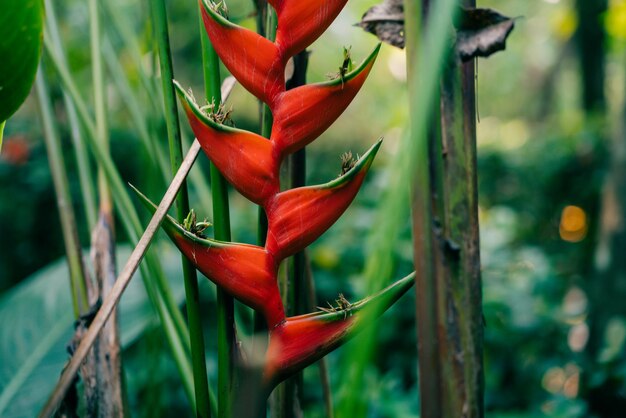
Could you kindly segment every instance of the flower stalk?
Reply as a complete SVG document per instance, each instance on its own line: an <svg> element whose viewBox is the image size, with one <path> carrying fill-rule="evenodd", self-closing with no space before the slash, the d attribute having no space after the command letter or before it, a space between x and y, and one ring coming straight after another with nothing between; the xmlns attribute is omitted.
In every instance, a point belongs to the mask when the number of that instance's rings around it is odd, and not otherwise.
<svg viewBox="0 0 626 418"><path fill-rule="evenodd" d="M205 357L205 348L200 311L200 301L196 270L188 259L183 256L182 260L183 274L185 284L186 304L193 371L196 412L197 417L207 418L211 417L211 404ZM167 11L163 0L152 0L152 19L155 31L158 50L164 101L165 116L170 156L171 173L173 177L180 167L183 158L182 153L182 145L178 112L173 85L173 69L167 24ZM183 180L175 203L178 222L183 222L190 210L187 185Z"/></svg>
<svg viewBox="0 0 626 418"><path fill-rule="evenodd" d="M235 387L236 383L234 379L235 362L237 350L235 317L234 310L234 301L231 295L218 286L216 294L217 308L218 363L220 366L218 370L218 418L228 418L232 416ZM231 241L228 189L226 180L213 161L210 165L211 189L214 220L214 236L217 240L226 241ZM212 43L203 29L202 17L200 14L200 31L202 51L206 103L211 103L218 109L222 102L220 87L221 81L219 62L220 62ZM204 148L206 153L206 144Z"/></svg>

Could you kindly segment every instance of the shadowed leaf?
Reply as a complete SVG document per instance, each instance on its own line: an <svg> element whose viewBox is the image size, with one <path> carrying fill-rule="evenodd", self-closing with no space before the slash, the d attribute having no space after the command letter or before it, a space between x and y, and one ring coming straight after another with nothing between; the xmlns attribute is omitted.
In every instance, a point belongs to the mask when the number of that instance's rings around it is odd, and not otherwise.
<svg viewBox="0 0 626 418"><path fill-rule="evenodd" d="M476 57L487 57L498 51L504 50L506 46L506 40L513 29L515 23L514 19L504 16L491 9L461 9L458 22L456 26L457 32L456 49L459 56L462 61L468 61Z"/></svg>
<svg viewBox="0 0 626 418"><path fill-rule="evenodd" d="M461 8L456 26L457 35L455 48L460 59L465 62L477 57L487 57L498 51L505 49L507 37L514 28L515 20L502 15L491 9L469 9ZM375 35L382 41L403 49L405 44L404 25L404 13L403 0L384 0L383 2L368 9L360 22L356 25Z"/></svg>
<svg viewBox="0 0 626 418"><path fill-rule="evenodd" d="M404 48L405 43L404 34L404 13L403 0L386 0L379 4L374 6L367 10L360 21L357 25L366 31L375 35L383 42L387 43L400 48Z"/></svg>

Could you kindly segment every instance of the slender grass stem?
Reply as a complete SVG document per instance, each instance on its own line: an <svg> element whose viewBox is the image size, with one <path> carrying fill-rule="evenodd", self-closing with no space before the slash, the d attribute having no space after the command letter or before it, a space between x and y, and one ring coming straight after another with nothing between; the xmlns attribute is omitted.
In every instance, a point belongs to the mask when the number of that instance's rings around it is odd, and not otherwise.
<svg viewBox="0 0 626 418"><path fill-rule="evenodd" d="M149 97L148 103L153 106L155 111L157 108L156 104L160 102L156 89L154 79L149 76L143 69L143 58L141 49L136 36L131 30L133 26L127 19L117 1L106 1L101 3L110 18L111 28L111 33L115 33L123 42L128 49L130 57L138 70L139 79Z"/></svg>
<svg viewBox="0 0 626 418"><path fill-rule="evenodd" d="M183 159L179 120L173 83L173 68L167 24L167 11L163 0L153 0L151 4L152 8L152 19L158 48L163 92L166 126L167 127L171 169L173 176L177 172ZM196 416L210 418L211 414L207 372L205 358L205 347L200 312L198 284L196 271L192 263L181 254L186 295L186 303L190 333L190 337L196 404ZM178 222L183 222L190 209L186 182L182 182L175 204Z"/></svg>
<svg viewBox="0 0 626 418"><path fill-rule="evenodd" d="M0 121L0 153L2 148L3 136L4 130L6 123L6 121L2 121L1 123Z"/></svg>
<svg viewBox="0 0 626 418"><path fill-rule="evenodd" d="M116 54L109 40L105 40L102 50L110 74L129 112L134 127L137 131L140 140L153 162L162 176L165 183L169 182L169 167L166 156L163 150L152 138L149 133L145 117L141 106L139 102L136 98L128 79L125 75L117 53Z"/></svg>
<svg viewBox="0 0 626 418"><path fill-rule="evenodd" d="M96 133L96 137L106 152L110 152L110 144L107 125L105 85L101 53L101 38L100 19L97 0L89 0L90 42L94 96L95 123ZM102 168L98 169L98 184L100 203L100 212L106 214L111 214L112 210L112 205L109 186Z"/></svg>
<svg viewBox="0 0 626 418"><path fill-rule="evenodd" d="M234 396L236 384L235 380L236 330L233 298L217 287L217 316L218 354L218 418L232 418ZM229 205L227 183L215 165L210 164L211 189L213 201L214 235L216 239L223 241L231 241ZM202 49L204 79L205 83L205 98L210 103L214 102L217 107L222 101L220 89L221 78L219 64L219 59L205 31L201 17L199 20Z"/></svg>
<svg viewBox="0 0 626 418"><path fill-rule="evenodd" d="M56 195L67 259L69 268L72 298L75 320L88 311L89 306L86 288L86 278L82 258L81 247L78 237L75 218L69 189L68 178L61 149L61 142L54 123L54 117L47 86L41 68L36 76L36 91L40 109L45 142Z"/></svg>
<svg viewBox="0 0 626 418"><path fill-rule="evenodd" d="M88 229L92 230L96 223L96 196L94 188L94 183L88 153L82 138L81 130L76 111L71 99L65 91L63 94L64 104L68 115L68 119L73 147L77 163L78 175ZM46 18L46 23L55 48L60 57L65 55L59 32L54 6L51 0L45 0Z"/></svg>

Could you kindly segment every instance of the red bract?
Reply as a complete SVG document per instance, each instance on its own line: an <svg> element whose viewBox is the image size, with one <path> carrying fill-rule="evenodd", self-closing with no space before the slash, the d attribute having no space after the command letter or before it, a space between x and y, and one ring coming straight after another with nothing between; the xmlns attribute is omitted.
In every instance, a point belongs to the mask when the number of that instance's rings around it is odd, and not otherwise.
<svg viewBox="0 0 626 418"><path fill-rule="evenodd" d="M265 247L221 242L204 238L184 229L169 217L163 223L165 230L178 247L204 275L234 297L264 315L270 334L264 377L270 387L290 374L303 368L339 345L358 329L358 325L368 323L386 309L412 285L414 277L408 276L374 297L352 305L341 297L339 307L291 318L286 318L277 283L278 266L283 259L300 251L317 239L343 214L358 192L381 144L377 142L356 162L347 156L340 177L324 185L305 187L280 192L279 170L283 157L307 145L327 129L347 107L360 89L371 70L379 50L379 45L360 66L350 73L343 65L335 80L301 87L286 91L284 77L285 66L290 56L304 49L324 31L344 6L347 0L269 0L277 11L278 23L276 42L271 42L251 31L230 23L217 12L216 6L201 0L203 20L210 39L222 61L243 86L269 106L275 119L270 140L253 133L225 126L217 122L220 118L204 112L186 92L176 83L178 93L193 131L206 154L229 182L244 196L263 207L268 217L268 233ZM142 196L149 208L155 208Z"/></svg>
<svg viewBox="0 0 626 418"><path fill-rule="evenodd" d="M314 241L332 225L343 213L352 201L359 189L381 143L380 140L346 173L333 181L324 185L304 187L293 189L277 194L266 207L269 225L266 247L277 259L281 260L302 250Z"/></svg>
<svg viewBox="0 0 626 418"><path fill-rule="evenodd" d="M327 28L341 11L347 2L347 0L274 0L270 2L276 11L278 23L276 37L276 44L283 55L289 57L300 52L316 40Z"/></svg>
<svg viewBox="0 0 626 418"><path fill-rule="evenodd" d="M355 331L359 331L359 324L370 322L373 316L377 316L383 313L411 287L414 281L414 272L396 282L380 292L376 295L353 304L344 301L345 306L339 306L324 312L318 312L289 318L278 326L271 332L264 378L273 385L324 356L343 343L346 339L355 335Z"/></svg>
<svg viewBox="0 0 626 418"><path fill-rule="evenodd" d="M280 55L276 45L254 32L231 23L216 12L210 4L201 0L203 21L207 32L216 51L224 64L235 78L249 91L264 102L270 104L273 98L285 89L284 82L284 68L286 61L284 57Z"/></svg>
<svg viewBox="0 0 626 418"><path fill-rule="evenodd" d="M201 272L219 286L243 303L262 313L266 319L269 330L285 319L284 309L279 293L276 280L277 264L273 256L262 247L244 244L228 243L200 237L187 231L170 216L165 217L162 226L169 236L179 249L195 266ZM141 193L135 189L142 202L153 213L157 206Z"/></svg>
<svg viewBox="0 0 626 418"><path fill-rule="evenodd" d="M193 131L206 154L230 183L244 196L255 203L260 204L279 191L279 185L278 174L279 162L273 150L273 144L262 137L253 133L221 125L215 122L198 108L192 97L188 94L176 83L176 88Z"/></svg>
<svg viewBox="0 0 626 418"><path fill-rule="evenodd" d="M358 92L365 81L371 70L380 49L380 44L361 65L353 71L328 82L305 85L282 93L276 101L273 109L274 123L271 138L276 144L282 155L290 154L305 146L324 132L344 111Z"/></svg>

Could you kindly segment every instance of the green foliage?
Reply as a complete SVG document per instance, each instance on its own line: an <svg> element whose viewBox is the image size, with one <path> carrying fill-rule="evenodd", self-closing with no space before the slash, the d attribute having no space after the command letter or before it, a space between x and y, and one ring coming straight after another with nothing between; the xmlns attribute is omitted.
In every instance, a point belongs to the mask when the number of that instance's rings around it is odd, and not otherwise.
<svg viewBox="0 0 626 418"><path fill-rule="evenodd" d="M39 61L42 45L42 37L44 9L42 0L24 0L3 2L0 15L0 56L3 62L0 68L0 123L9 118L18 108L29 93ZM0 146L2 136L0 131Z"/></svg>
<svg viewBox="0 0 626 418"><path fill-rule="evenodd" d="M34 274L0 297L0 415L4 417L35 417L55 384L68 358L67 348L73 335L70 291L67 284L68 268L64 259L55 262ZM121 300L120 309L121 340L123 348L132 346L145 331L155 325L156 317L139 278L135 277ZM179 273L174 267L180 263L178 253L164 248L160 258L168 268L168 275L178 301L183 300L183 283L178 279ZM118 251L118 260L123 263L131 252L126 246Z"/></svg>

